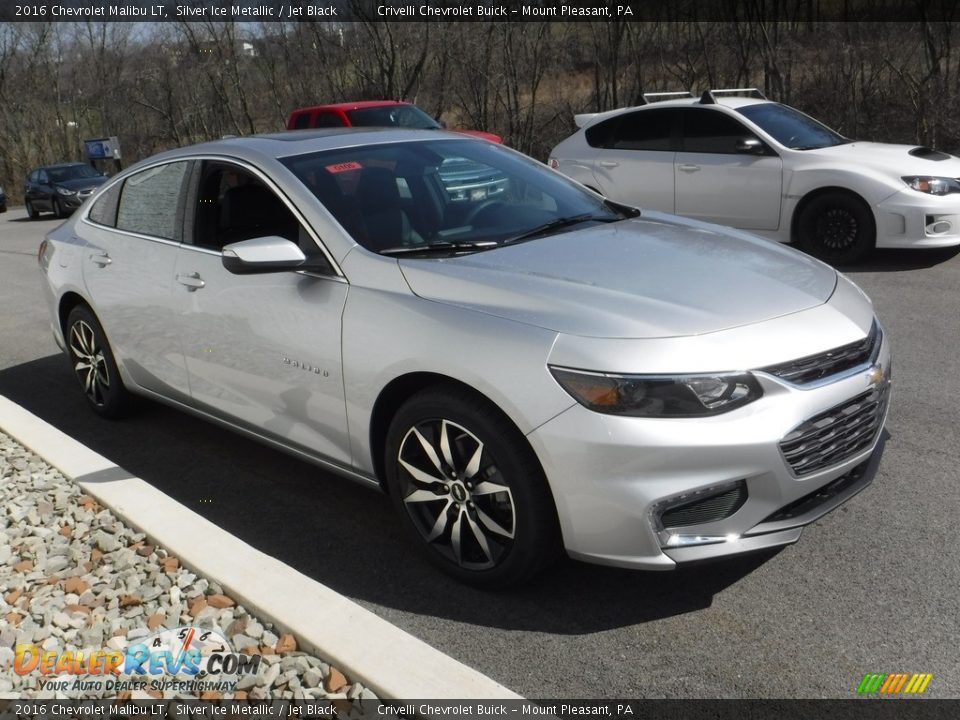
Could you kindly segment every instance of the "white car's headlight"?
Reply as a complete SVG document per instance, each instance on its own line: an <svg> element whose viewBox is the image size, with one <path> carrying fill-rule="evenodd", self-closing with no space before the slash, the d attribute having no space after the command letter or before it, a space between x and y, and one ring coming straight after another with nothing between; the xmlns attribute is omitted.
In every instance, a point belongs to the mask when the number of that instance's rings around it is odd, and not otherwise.
<svg viewBox="0 0 960 720"><path fill-rule="evenodd" d="M564 390L585 407L600 413L640 417L700 417L720 414L743 406L761 397L764 391L751 373L664 376L660 375L623 375L591 372L566 368L550 367L551 373Z"/></svg>
<svg viewBox="0 0 960 720"><path fill-rule="evenodd" d="M57 192L62 195L67 196L71 196L76 194L76 192L62 187L57 187Z"/></svg>
<svg viewBox="0 0 960 720"><path fill-rule="evenodd" d="M905 176L901 178L906 184L916 191L928 194L937 195L944 195L955 192L960 192L960 183L957 179L948 177L922 176Z"/></svg>

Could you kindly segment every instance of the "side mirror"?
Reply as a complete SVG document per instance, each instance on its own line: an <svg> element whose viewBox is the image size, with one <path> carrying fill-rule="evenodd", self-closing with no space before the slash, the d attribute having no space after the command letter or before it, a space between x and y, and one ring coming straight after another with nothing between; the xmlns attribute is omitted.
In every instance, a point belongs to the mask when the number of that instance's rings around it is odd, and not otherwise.
<svg viewBox="0 0 960 720"><path fill-rule="evenodd" d="M295 243L278 236L267 236L234 243L226 246L222 249L222 264L232 274L255 274L287 271L297 269L304 265L307 259L305 255Z"/></svg>
<svg viewBox="0 0 960 720"><path fill-rule="evenodd" d="M735 146L737 153L748 154L763 154L765 151L765 146L759 139L752 137L746 137L737 139Z"/></svg>

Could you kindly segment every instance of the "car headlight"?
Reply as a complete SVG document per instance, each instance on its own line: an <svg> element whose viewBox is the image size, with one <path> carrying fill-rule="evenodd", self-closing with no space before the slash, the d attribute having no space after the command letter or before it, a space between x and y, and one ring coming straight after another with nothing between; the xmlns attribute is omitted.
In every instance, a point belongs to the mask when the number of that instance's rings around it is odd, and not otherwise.
<svg viewBox="0 0 960 720"><path fill-rule="evenodd" d="M957 179L948 177L920 176L905 176L901 178L906 184L916 191L933 195L944 195L955 192L960 192L960 183Z"/></svg>
<svg viewBox="0 0 960 720"><path fill-rule="evenodd" d="M764 391L751 373L730 373L668 376L662 375L624 375L592 372L550 366L551 373L564 390L585 407L599 413L640 417L700 417L720 414L743 406L761 397Z"/></svg>
<svg viewBox="0 0 960 720"><path fill-rule="evenodd" d="M59 194L66 196L71 196L76 194L76 192L62 187L57 187L56 189Z"/></svg>

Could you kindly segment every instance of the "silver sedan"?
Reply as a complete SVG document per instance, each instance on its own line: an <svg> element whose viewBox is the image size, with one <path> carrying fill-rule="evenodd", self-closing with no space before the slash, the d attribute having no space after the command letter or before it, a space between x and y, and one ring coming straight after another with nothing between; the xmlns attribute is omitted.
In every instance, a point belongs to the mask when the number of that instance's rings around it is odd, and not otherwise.
<svg viewBox="0 0 960 720"><path fill-rule="evenodd" d="M476 585L502 586L528 579L564 551L575 558L624 567L655 569L795 542L804 527L864 488L873 477L888 403L890 348L868 298L844 276L799 252L743 233L612 203L503 145L436 131L333 130L228 139L160 154L114 177L44 242L39 255L54 336L67 355L93 411L108 417L123 415L135 394L170 404L388 493L415 544L442 570Z"/></svg>

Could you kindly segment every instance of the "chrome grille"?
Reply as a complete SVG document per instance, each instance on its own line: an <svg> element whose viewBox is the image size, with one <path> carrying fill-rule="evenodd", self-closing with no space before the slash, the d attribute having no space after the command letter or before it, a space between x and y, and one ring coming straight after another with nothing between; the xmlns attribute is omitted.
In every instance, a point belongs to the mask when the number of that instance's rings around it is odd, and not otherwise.
<svg viewBox="0 0 960 720"><path fill-rule="evenodd" d="M885 383L809 419L787 434L780 442L779 446L786 461L797 476L803 476L847 460L871 445L881 428L887 404L889 384Z"/></svg>
<svg viewBox="0 0 960 720"><path fill-rule="evenodd" d="M828 351L785 363L762 368L761 371L771 374L797 385L806 385L868 363L875 359L882 343L882 332L875 320L866 338Z"/></svg>

